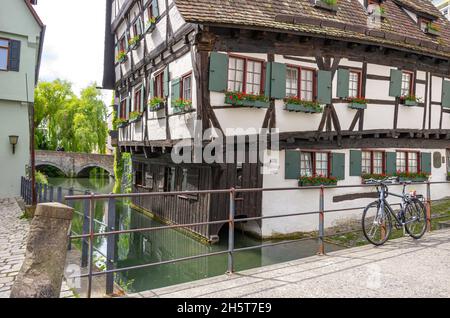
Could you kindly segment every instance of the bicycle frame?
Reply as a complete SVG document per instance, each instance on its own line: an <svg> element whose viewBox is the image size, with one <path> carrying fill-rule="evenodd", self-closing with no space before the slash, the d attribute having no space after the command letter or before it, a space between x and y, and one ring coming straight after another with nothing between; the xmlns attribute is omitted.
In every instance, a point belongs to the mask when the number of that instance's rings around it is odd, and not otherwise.
<svg viewBox="0 0 450 318"><path fill-rule="evenodd" d="M403 188L402 195L397 194L389 192L387 185L383 184L381 184L381 188L380 191L378 186L376 187L378 192L379 192L379 201L381 202L380 207L378 213L381 213L381 216L384 217L385 209L386 207L389 212L394 218L398 226L404 226L406 223L402 220L399 219L393 209L389 203L386 199L389 195L397 197L402 199L401 203L400 204L401 209L401 213L404 214L406 205L409 201L409 200L405 193L406 185L404 183Z"/></svg>

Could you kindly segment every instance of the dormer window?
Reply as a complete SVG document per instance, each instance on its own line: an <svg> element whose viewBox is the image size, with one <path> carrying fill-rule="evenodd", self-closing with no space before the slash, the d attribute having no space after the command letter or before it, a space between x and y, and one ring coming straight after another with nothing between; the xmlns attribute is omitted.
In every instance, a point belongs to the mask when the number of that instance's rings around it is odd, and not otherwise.
<svg viewBox="0 0 450 318"><path fill-rule="evenodd" d="M375 17L385 18L386 10L384 6L382 4L383 1L379 0L366 0L366 5L367 11L370 16Z"/></svg>
<svg viewBox="0 0 450 318"><path fill-rule="evenodd" d="M311 0L311 1L315 7L331 11L336 12L337 12L338 8L338 4L337 6L338 0Z"/></svg>
<svg viewBox="0 0 450 318"><path fill-rule="evenodd" d="M425 33L433 35L439 35L440 33L440 29L438 25L430 20L422 17L419 17L418 19L418 23L421 30Z"/></svg>
<svg viewBox="0 0 450 318"><path fill-rule="evenodd" d="M418 23L420 28L423 32L427 32L428 25L432 22L431 21L427 19L419 17L421 18L418 19Z"/></svg>

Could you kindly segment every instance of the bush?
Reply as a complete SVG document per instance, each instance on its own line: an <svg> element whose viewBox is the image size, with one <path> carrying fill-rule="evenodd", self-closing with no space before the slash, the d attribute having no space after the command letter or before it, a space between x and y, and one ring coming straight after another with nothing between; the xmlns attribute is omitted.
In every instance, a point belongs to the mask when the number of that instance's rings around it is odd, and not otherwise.
<svg viewBox="0 0 450 318"><path fill-rule="evenodd" d="M48 179L46 175L39 171L36 171L35 173L35 177L36 183L38 183L48 185Z"/></svg>

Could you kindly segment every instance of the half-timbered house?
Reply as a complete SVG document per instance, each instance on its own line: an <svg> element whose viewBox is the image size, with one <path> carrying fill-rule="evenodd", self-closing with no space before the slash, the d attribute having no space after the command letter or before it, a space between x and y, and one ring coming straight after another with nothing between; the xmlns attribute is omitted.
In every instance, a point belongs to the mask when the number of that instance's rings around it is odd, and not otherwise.
<svg viewBox="0 0 450 318"><path fill-rule="evenodd" d="M132 152L135 192L266 187L292 187L316 183L320 181L344 185L360 183L368 176L392 175L436 181L446 180L448 174L447 159L450 146L450 24L429 0L284 0L107 0L107 8L104 87L116 90L117 115L120 119L119 144L121 152ZM201 121L203 130L213 128L226 136L243 134L250 129L275 128L279 130L280 149L271 151L279 155L279 170L269 174L261 174L261 163L174 163L169 153L180 140L193 138L196 120ZM227 219L228 195L203 195L136 199L135 204L169 222L186 223ZM239 194L236 200L237 217L267 216L318 209L318 190ZM262 237L317 229L317 216L286 219L269 219L257 224L257 231ZM325 207L331 209L364 205L372 194L369 189L337 189L327 191ZM193 231L210 240L216 239L221 225L195 227ZM329 214L326 226L334 225L355 214ZM433 188L433 197L444 197L450 188L445 184ZM425 187L417 186L419 192Z"/></svg>

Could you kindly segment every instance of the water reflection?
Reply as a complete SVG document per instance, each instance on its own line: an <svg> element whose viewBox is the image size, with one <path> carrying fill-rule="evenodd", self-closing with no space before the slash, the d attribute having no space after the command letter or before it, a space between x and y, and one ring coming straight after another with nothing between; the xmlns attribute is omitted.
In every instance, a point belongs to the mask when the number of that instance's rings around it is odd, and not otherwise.
<svg viewBox="0 0 450 318"><path fill-rule="evenodd" d="M222 233L220 242L215 245L206 245L187 235L177 230L170 229L139 233L114 235L115 253L114 267L121 268L144 264L153 263L219 251L226 251L228 239L226 231ZM154 266L136 270L130 270L116 274L115 280L122 286L127 288L129 292L137 292L191 281L222 274L226 272L227 262L227 255L223 254L175 263ZM235 254L235 270L239 271L314 255L317 250L317 244L315 240L299 242L239 252ZM117 200L116 205L116 212L114 228L124 230L128 229L157 227L162 225L136 210L132 209L128 200ZM113 184L106 179L101 183L94 183L88 179L62 180L58 179L54 185L60 185L99 192L108 193L112 190ZM106 232L106 227L99 223L107 223L107 217L108 205L107 201L97 201L95 208L95 219L101 222L94 224L96 232ZM104 268L106 259L101 255L106 255L107 239L98 237L95 241L96 252L95 259L98 267ZM235 239L236 248L261 245L261 241L250 237L236 230ZM76 215L73 220L72 229L77 233L82 233L83 217ZM83 211L83 202L77 202L74 207L79 211ZM340 249L336 246L330 244L326 249L330 251ZM80 242L73 242L75 247L80 248Z"/></svg>

